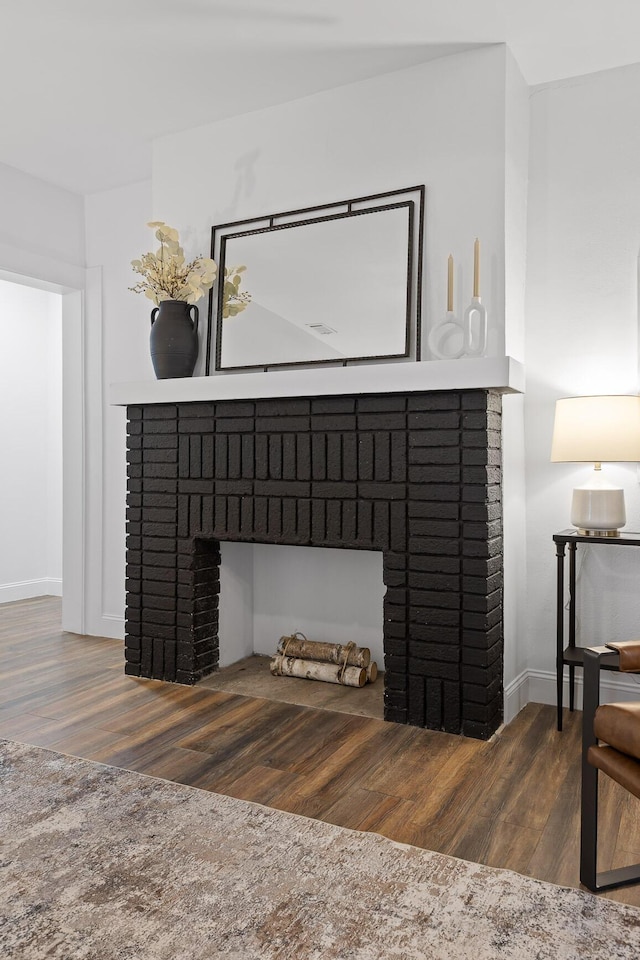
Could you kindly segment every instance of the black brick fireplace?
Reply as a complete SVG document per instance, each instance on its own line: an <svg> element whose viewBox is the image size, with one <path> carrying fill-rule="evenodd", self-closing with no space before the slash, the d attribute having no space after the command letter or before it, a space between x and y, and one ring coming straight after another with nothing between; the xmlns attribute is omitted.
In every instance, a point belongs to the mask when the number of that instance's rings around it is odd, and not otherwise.
<svg viewBox="0 0 640 960"><path fill-rule="evenodd" d="M384 583L385 719L487 739L502 720L502 550L500 460L501 394L495 390L470 390L182 403L151 403L128 407L128 458L126 672L132 675L191 684L217 668L220 540L382 550Z"/></svg>

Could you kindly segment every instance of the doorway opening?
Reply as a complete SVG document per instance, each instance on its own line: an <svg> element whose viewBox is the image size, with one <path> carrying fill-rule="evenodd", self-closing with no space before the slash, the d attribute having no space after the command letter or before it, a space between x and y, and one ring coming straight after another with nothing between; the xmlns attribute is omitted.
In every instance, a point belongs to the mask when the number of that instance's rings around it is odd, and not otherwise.
<svg viewBox="0 0 640 960"><path fill-rule="evenodd" d="M62 294L0 278L0 388L3 447L3 469L0 473L0 501L3 505L2 544L0 551L0 604L43 596L62 596L63 587L62 360Z"/></svg>

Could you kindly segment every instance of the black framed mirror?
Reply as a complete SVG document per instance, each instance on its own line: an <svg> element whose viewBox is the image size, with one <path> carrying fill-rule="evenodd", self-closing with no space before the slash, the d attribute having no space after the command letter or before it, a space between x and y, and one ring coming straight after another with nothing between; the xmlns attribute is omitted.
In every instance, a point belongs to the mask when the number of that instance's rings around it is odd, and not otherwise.
<svg viewBox="0 0 640 960"><path fill-rule="evenodd" d="M358 361L420 359L420 326L425 186L421 186L219 225L212 229L212 256L218 264L218 281L210 293L205 372L209 375L213 361L216 371L247 370L315 364L345 364Z"/></svg>

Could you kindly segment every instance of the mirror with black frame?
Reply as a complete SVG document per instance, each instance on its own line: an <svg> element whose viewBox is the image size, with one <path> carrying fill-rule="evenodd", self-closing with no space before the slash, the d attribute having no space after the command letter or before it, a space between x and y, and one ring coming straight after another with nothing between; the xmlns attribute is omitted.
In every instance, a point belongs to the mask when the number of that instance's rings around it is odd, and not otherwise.
<svg viewBox="0 0 640 960"><path fill-rule="evenodd" d="M406 358L419 359L419 332L424 186L364 198L221 225L212 230L212 255L218 263L218 284L210 296L206 373L210 373L213 320L215 315L215 371L241 370L324 363L345 364L351 361Z"/></svg>

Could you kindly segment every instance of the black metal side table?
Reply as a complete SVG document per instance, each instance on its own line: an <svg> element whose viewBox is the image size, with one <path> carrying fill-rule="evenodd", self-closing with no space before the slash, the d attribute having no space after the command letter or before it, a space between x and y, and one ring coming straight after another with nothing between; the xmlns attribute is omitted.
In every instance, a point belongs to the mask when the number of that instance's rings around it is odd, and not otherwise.
<svg viewBox="0 0 640 960"><path fill-rule="evenodd" d="M569 710L574 711L575 689L575 666L583 667L583 648L576 646L576 557L578 544L620 546L640 546L640 533L623 531L617 536L593 536L580 534L576 529L568 529L552 535L556 545L557 565L557 655L556 659L557 677L557 729L562 731L563 682L565 665L569 665ZM564 582L565 552L569 545L569 592L568 645L564 647ZM617 665L612 666L602 665L607 669L617 670ZM602 638L601 643L605 643L608 638Z"/></svg>

